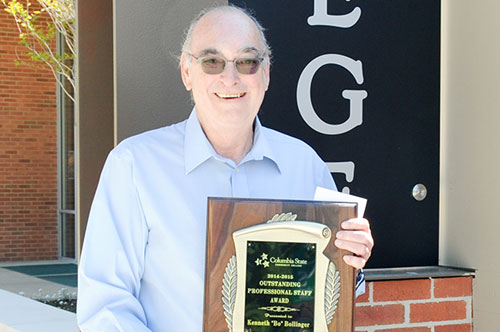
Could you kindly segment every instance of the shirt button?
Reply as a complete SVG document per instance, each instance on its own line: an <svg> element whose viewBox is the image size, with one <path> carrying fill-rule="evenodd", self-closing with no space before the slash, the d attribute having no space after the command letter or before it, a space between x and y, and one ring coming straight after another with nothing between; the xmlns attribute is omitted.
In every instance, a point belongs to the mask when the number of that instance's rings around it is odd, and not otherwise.
<svg viewBox="0 0 500 332"><path fill-rule="evenodd" d="M236 168L236 172L239 173L240 169L241 168Z"/></svg>

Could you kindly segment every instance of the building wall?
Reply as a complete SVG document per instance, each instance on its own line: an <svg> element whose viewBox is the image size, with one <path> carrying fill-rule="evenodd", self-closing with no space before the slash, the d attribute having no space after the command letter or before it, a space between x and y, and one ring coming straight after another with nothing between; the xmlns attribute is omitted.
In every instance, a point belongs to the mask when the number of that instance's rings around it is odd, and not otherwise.
<svg viewBox="0 0 500 332"><path fill-rule="evenodd" d="M196 0L174 1L155 0L149 1L146 6L142 1L126 0L115 1L113 6L115 30L115 136L116 143L132 135L151 129L182 121L188 117L193 107L189 94L183 86L176 56L180 55L181 44L184 34L191 20L204 8L217 4L225 4L228 0Z"/></svg>
<svg viewBox="0 0 500 332"><path fill-rule="evenodd" d="M453 278L435 278L412 280L380 281L367 283L367 290L365 294L357 299L355 312L356 332L472 332L472 277L455 277Z"/></svg>
<svg viewBox="0 0 500 332"><path fill-rule="evenodd" d="M56 84L51 72L45 69L37 69L31 66L23 65L15 66L16 55L25 51L18 44L18 33L13 20L0 6L0 81L0 261L55 259L58 255L57 184L57 129Z"/></svg>
<svg viewBox="0 0 500 332"><path fill-rule="evenodd" d="M500 218L498 212L498 205L500 182L500 132L498 128L500 121L500 43L499 35L500 23L498 16L500 5L499 0L482 0L473 2L466 0L443 0L442 49L442 106L441 201L440 264L478 269L474 285L474 327L476 332L498 331L500 323L500 309L497 304L500 288L500 240Z"/></svg>

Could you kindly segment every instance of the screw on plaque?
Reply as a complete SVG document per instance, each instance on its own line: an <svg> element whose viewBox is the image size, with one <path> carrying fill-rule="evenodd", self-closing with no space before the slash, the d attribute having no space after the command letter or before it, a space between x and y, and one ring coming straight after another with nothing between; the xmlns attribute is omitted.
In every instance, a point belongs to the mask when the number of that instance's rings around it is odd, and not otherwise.
<svg viewBox="0 0 500 332"><path fill-rule="evenodd" d="M326 227L322 230L322 234L324 238L327 238L331 236L331 232L329 228L327 227Z"/></svg>

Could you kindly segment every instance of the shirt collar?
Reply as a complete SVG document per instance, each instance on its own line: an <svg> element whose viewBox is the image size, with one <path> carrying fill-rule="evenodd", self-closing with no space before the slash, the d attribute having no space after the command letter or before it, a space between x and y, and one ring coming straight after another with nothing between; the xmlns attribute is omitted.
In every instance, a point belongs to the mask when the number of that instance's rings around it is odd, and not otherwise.
<svg viewBox="0 0 500 332"><path fill-rule="evenodd" d="M185 174L189 173L204 162L212 157L221 160L227 160L226 158L219 156L205 135L199 122L196 112L196 108L194 108L189 117L186 124L184 143ZM264 129L257 116L254 126L254 135L253 146L249 152L240 163L241 164L251 160L262 160L266 158L272 161L280 172L281 171L265 133Z"/></svg>
<svg viewBox="0 0 500 332"><path fill-rule="evenodd" d="M258 117L257 116L254 125L254 135L253 146L249 152L242 161L242 163L248 160L262 160L266 158L272 161L276 166L280 170L279 164L278 164L273 152L272 148L265 134L265 130L263 126L262 126Z"/></svg>

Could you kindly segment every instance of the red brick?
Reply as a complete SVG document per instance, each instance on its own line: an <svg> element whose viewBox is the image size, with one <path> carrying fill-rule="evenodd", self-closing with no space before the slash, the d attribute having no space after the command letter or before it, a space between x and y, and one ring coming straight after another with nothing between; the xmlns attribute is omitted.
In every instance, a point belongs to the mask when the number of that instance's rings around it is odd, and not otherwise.
<svg viewBox="0 0 500 332"><path fill-rule="evenodd" d="M17 54L23 54L23 49L18 44L18 33L12 17L4 11L0 10L0 93L0 209L2 217L0 232L7 244L3 244L0 253L0 260L32 260L56 258L57 254L57 218L57 158L57 114L55 93L56 89L55 80L48 68L22 65L18 66L13 63ZM41 234L40 238L30 239L30 233ZM27 254L27 242L34 250ZM35 1L32 8L38 6ZM43 23L42 17L38 22Z"/></svg>
<svg viewBox="0 0 500 332"><path fill-rule="evenodd" d="M362 295L361 295L356 298L356 303L364 303L369 302L369 294L370 288L372 283L371 282L367 282L366 285L366 292Z"/></svg>
<svg viewBox="0 0 500 332"><path fill-rule="evenodd" d="M355 323L357 327L377 325L388 324L393 324L400 323L404 322L404 306L399 304L394 304L392 305L364 306L359 306L355 308Z"/></svg>
<svg viewBox="0 0 500 332"><path fill-rule="evenodd" d="M472 296L472 277L457 277L453 278L439 278L434 280L434 296L437 298L455 297Z"/></svg>
<svg viewBox="0 0 500 332"><path fill-rule="evenodd" d="M431 332L431 329L427 327L411 327L407 328L403 328L389 329L376 330L375 332Z"/></svg>
<svg viewBox="0 0 500 332"><path fill-rule="evenodd" d="M415 304L410 304L410 322L414 323L415 322L442 321L449 320L460 320L466 318L466 301L447 301L445 302L419 303Z"/></svg>
<svg viewBox="0 0 500 332"><path fill-rule="evenodd" d="M420 279L416 280L407 280L387 281L373 282L373 302L390 301L397 301L421 299L430 299L431 294L430 289L431 283L431 279Z"/></svg>
<svg viewBox="0 0 500 332"><path fill-rule="evenodd" d="M435 328L435 332L472 332L472 324L461 324L459 325L452 325L436 326Z"/></svg>

